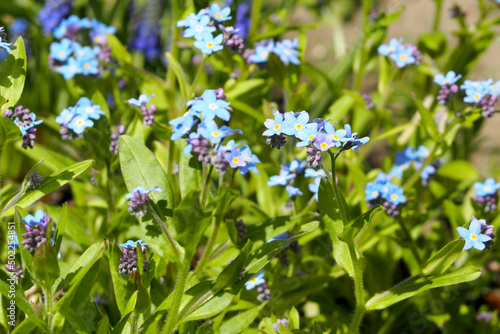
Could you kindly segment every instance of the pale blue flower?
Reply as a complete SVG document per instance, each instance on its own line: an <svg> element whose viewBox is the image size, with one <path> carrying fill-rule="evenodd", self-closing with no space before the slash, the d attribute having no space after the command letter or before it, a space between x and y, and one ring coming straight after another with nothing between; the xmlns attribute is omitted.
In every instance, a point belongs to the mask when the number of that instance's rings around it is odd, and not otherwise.
<svg viewBox="0 0 500 334"><path fill-rule="evenodd" d="M248 281L245 284L245 286L246 290L250 290L256 287L265 283L264 275L264 271L262 270L261 270Z"/></svg>
<svg viewBox="0 0 500 334"><path fill-rule="evenodd" d="M467 250L473 247L479 250L484 250L485 248L484 242L492 240L491 237L481 233L481 225L479 221L474 217L473 217L468 230L462 226L456 228L460 236L465 240L465 244L463 250Z"/></svg>
<svg viewBox="0 0 500 334"><path fill-rule="evenodd" d="M141 94L138 99L132 98L126 101L129 103L129 104L134 106L141 107L142 105L146 105L151 99L151 98L155 96L155 94L151 94L149 97L145 94Z"/></svg>
<svg viewBox="0 0 500 334"><path fill-rule="evenodd" d="M447 72L446 76L440 73L435 75L433 81L437 84L441 86L449 85L450 86L456 83L462 76L463 75L456 75L455 71L450 71L448 72Z"/></svg>

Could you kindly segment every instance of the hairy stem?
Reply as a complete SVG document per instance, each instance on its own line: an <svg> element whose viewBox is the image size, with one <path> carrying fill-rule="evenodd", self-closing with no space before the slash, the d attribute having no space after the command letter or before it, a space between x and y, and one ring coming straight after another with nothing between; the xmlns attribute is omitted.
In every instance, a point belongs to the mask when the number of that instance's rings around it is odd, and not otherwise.
<svg viewBox="0 0 500 334"><path fill-rule="evenodd" d="M217 220L215 215L213 215L212 222L212 228L208 241L201 258L196 268L195 273L195 274L201 272L204 266L210 257L217 235L219 228L219 223Z"/></svg>
<svg viewBox="0 0 500 334"><path fill-rule="evenodd" d="M180 253L173 239L164 223L158 214L149 201L148 202L148 207L153 217L160 227L167 238L171 246L178 258L180 257Z"/></svg>
<svg viewBox="0 0 500 334"><path fill-rule="evenodd" d="M164 334L169 334L174 332L178 318L180 308L188 275L191 259L191 257L186 254L183 260L178 273L176 285L175 284L173 299L171 308L168 314L166 324L162 332Z"/></svg>

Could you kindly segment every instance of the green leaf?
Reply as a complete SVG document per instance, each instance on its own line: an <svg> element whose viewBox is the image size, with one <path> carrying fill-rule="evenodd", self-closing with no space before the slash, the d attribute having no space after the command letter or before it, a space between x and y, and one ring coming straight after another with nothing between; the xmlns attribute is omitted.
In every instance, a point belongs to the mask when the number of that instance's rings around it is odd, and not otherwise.
<svg viewBox="0 0 500 334"><path fill-rule="evenodd" d="M99 90L96 90L92 96L91 100L92 100L93 103L98 105L100 106L102 111L106 113L106 116L108 120L111 119L110 116L110 111L106 100L102 94Z"/></svg>
<svg viewBox="0 0 500 334"><path fill-rule="evenodd" d="M250 326L260 313L261 309L267 305L267 302L265 302L260 305L244 312L240 313L225 321L223 323L220 328L220 334L237 334L241 333Z"/></svg>
<svg viewBox="0 0 500 334"><path fill-rule="evenodd" d="M357 235L363 227L369 225L374 215L379 212L386 211L381 205L375 205L368 211L364 213L351 223L346 226L345 229L344 234L342 239L347 242L352 242Z"/></svg>
<svg viewBox="0 0 500 334"><path fill-rule="evenodd" d="M475 179L479 177L477 170L470 162L463 160L453 160L443 165L438 169L437 174L440 176L452 179L458 181L471 180Z"/></svg>
<svg viewBox="0 0 500 334"><path fill-rule="evenodd" d="M379 73L378 88L378 92L381 96L385 93L389 86L391 75L392 74L390 61L389 61L388 57L380 55L379 56Z"/></svg>
<svg viewBox="0 0 500 334"><path fill-rule="evenodd" d="M223 270L218 276L215 281L215 289L218 290L231 286L235 282L236 282L246 262L247 255L251 249L252 245L252 241L247 241L247 243L240 254L226 267Z"/></svg>
<svg viewBox="0 0 500 334"><path fill-rule="evenodd" d="M291 330L296 329L300 329L300 317L298 312L296 308L294 307L293 306L288 315L288 319L289 321L288 328Z"/></svg>
<svg viewBox="0 0 500 334"><path fill-rule="evenodd" d="M445 213L449 221L453 231L455 231L457 227L465 225L465 221L462 215L461 214L460 210L454 203L449 200L444 200L442 204Z"/></svg>
<svg viewBox="0 0 500 334"><path fill-rule="evenodd" d="M199 191L195 191L188 194L174 210L174 223L177 234L175 238L178 243L186 249L186 256L190 256L193 254L205 231L209 226L211 222L211 210L202 208L200 201L200 195Z"/></svg>
<svg viewBox="0 0 500 334"><path fill-rule="evenodd" d="M432 58L437 58L445 52L446 48L446 34L442 32L433 32L429 33L420 34L418 44L418 48L420 51L428 53Z"/></svg>
<svg viewBox="0 0 500 334"><path fill-rule="evenodd" d="M481 271L473 266L468 266L449 274L441 276L425 276L417 275L386 291L386 292L377 294L370 299L366 304L367 311L383 309L388 307L398 302L416 295L424 291L434 288L467 282L477 279L481 275Z"/></svg>
<svg viewBox="0 0 500 334"><path fill-rule="evenodd" d="M344 220L341 213L340 204L332 187L330 183L326 179L322 178L320 184L318 195L318 199L319 209L327 230L331 237L338 236L342 234L344 229Z"/></svg>
<svg viewBox="0 0 500 334"><path fill-rule="evenodd" d="M101 258L104 249L104 245L102 241L96 243L91 246L80 256L76 262L66 274L61 275L66 289L66 293L53 307L50 311L54 314L61 308L69 306L71 304L81 305L85 300L99 269L99 263L95 263ZM80 291L80 285L82 284L88 287L87 288L83 287ZM61 283L58 281L55 287Z"/></svg>
<svg viewBox="0 0 500 334"><path fill-rule="evenodd" d="M438 135L438 131L436 123L435 123L431 113L423 104L421 100L416 97L414 93L411 93L413 99L416 105L418 112L420 113L421 119L425 129L429 136L435 139Z"/></svg>
<svg viewBox="0 0 500 334"><path fill-rule="evenodd" d="M71 326L74 331L74 333L83 334L89 333L91 332L87 326L86 322L85 321L80 314L77 313L74 309L70 308L64 308L59 311L65 316L65 318L66 322Z"/></svg>
<svg viewBox="0 0 500 334"><path fill-rule="evenodd" d="M355 102L354 98L349 95L345 94L339 98L329 107L328 112L328 116L324 118L326 119L330 119L341 120L353 107L355 103Z"/></svg>
<svg viewBox="0 0 500 334"><path fill-rule="evenodd" d="M60 275L60 271L58 263L57 256L50 242L46 241L39 245L35 252L34 257L33 269L36 276L44 283L47 288L51 288L53 284Z"/></svg>
<svg viewBox="0 0 500 334"><path fill-rule="evenodd" d="M111 52L113 56L121 65L125 65L133 63L132 62L132 58L130 54L127 50L126 48L119 40L115 35L110 34L106 34L106 37L107 43L111 48Z"/></svg>
<svg viewBox="0 0 500 334"><path fill-rule="evenodd" d="M198 167L199 163L195 156L191 155L188 157L182 152L187 145L186 141L182 140L178 140L174 142L178 149L179 153L179 184L180 188L181 198L183 198L188 195L189 192L196 190L201 190L203 180L201 179L200 170Z"/></svg>
<svg viewBox="0 0 500 334"><path fill-rule="evenodd" d="M62 169L51 174L44 179L39 188L35 189L28 189L19 199L16 203L16 205L24 209L42 197L54 191L78 176L88 168L93 162L93 160L86 160ZM14 212L13 206L11 208L1 215L0 218L12 215ZM5 203L9 203L16 195L12 195Z"/></svg>
<svg viewBox="0 0 500 334"><path fill-rule="evenodd" d="M23 38L19 36L14 45L11 49L11 51L7 56L0 70L0 105L2 105L0 109L0 115L2 115L6 109L15 105L18 101L22 94L25 82L27 65L25 48Z"/></svg>
<svg viewBox="0 0 500 334"><path fill-rule="evenodd" d="M463 239L452 241L446 245L428 260L424 263L422 271L424 275L439 275L445 272L453 263L462 251L463 247Z"/></svg>
<svg viewBox="0 0 500 334"><path fill-rule="evenodd" d="M266 80L259 78L251 78L253 79L248 79L244 81L239 81L235 84L231 86L231 88L224 92L228 101L236 100L242 97L247 97L251 95L260 93L267 85Z"/></svg>
<svg viewBox="0 0 500 334"><path fill-rule="evenodd" d="M65 202L62 206L60 217L57 226L56 236L55 237L54 250L57 254L59 252L62 241L66 227L67 222L68 218L68 206Z"/></svg>
<svg viewBox="0 0 500 334"><path fill-rule="evenodd" d="M137 186L142 186L148 190L158 186L163 192L151 192L149 196L155 204L161 219L165 222L166 227L170 234L175 237L173 222L174 197L171 185L164 170L152 152L141 142L127 135L120 136L119 151L120 163L127 188L130 193ZM144 234L144 238L147 242L149 247L157 254L178 261L167 237L149 212L148 214L138 219Z"/></svg>
<svg viewBox="0 0 500 334"><path fill-rule="evenodd" d="M109 319L108 315L105 314L99 322L98 325L96 334L109 334L110 332L110 326Z"/></svg>
<svg viewBox="0 0 500 334"><path fill-rule="evenodd" d="M0 116L0 146L4 145L10 142L12 142L22 138L22 135L20 130L9 118Z"/></svg>
<svg viewBox="0 0 500 334"><path fill-rule="evenodd" d="M10 333L13 334L25 334L30 333L37 328L37 326L33 320L29 317L23 320L20 324L15 326L14 330Z"/></svg>
<svg viewBox="0 0 500 334"><path fill-rule="evenodd" d="M231 291L224 290L217 293L207 301L191 313L178 322L178 325L183 322L201 319L208 318L212 317L221 312L228 307L231 303L236 294Z"/></svg>
<svg viewBox="0 0 500 334"><path fill-rule="evenodd" d="M179 63L172 55L170 52L167 52L166 55L168 61L168 65L174 72L179 83L180 88L182 96L183 96L184 100L188 100L192 98L188 95L191 90L191 86L187 83L186 76L182 67Z"/></svg>

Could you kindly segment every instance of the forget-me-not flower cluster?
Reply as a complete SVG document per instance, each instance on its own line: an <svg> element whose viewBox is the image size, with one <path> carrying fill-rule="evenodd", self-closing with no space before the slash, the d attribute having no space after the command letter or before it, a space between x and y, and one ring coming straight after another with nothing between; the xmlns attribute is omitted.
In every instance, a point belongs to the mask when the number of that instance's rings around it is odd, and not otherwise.
<svg viewBox="0 0 500 334"><path fill-rule="evenodd" d="M276 54L285 65L291 63L296 65L300 65L301 61L298 57L300 52L298 50L299 43L298 38L292 39L294 40L286 39L282 41L274 42L274 40L264 40L258 43L254 43L254 50L247 54L249 64L250 63L255 63L259 64L267 62L270 54L272 53Z"/></svg>
<svg viewBox="0 0 500 334"><path fill-rule="evenodd" d="M197 97L193 100L187 102L188 111L184 115L169 122L174 128L171 140L177 140L186 136L187 144L183 152L187 156L192 153L198 154L198 160L208 165L213 165L219 173L223 174L228 167L239 170L240 174L245 174L251 170L258 173L256 164L260 162L257 156L253 153L248 145L243 145L243 142L237 143L232 139L223 144L225 139L235 133L243 134L241 130L237 129L234 130L225 125L219 126L215 120L229 122L231 117L232 108L224 95L224 90L221 88L217 90L206 89L201 97Z"/></svg>
<svg viewBox="0 0 500 334"><path fill-rule="evenodd" d="M99 120L102 115L106 113L100 109L100 105L94 104L91 100L86 97L81 97L75 106L64 109L56 119L56 123L60 124L61 128L60 132L64 139L74 139L77 135L81 135L86 128L93 127L95 121Z"/></svg>
<svg viewBox="0 0 500 334"><path fill-rule="evenodd" d="M394 61L398 68L402 68L408 65L419 65L421 61L421 54L417 47L408 43L403 45L403 40L401 39L392 38L388 45L383 44L378 47L378 52L380 55L387 56Z"/></svg>
<svg viewBox="0 0 500 334"><path fill-rule="evenodd" d="M79 74L86 76L93 75L98 75L101 71L98 60L109 61L110 57L110 48L106 46L107 42L106 34L114 34L116 30L114 27L109 27L100 22L95 19L84 18L80 19L74 14L61 22L57 28L53 31L53 36L60 40L51 44L50 49L49 64L54 70L63 75L65 79L70 79ZM89 30L88 35L92 42L92 46L83 46L75 39L80 31Z"/></svg>
<svg viewBox="0 0 500 334"><path fill-rule="evenodd" d="M475 182L473 186L475 190L475 195L471 198L483 208L485 212L492 212L496 209L498 200L498 189L500 189L500 183L498 183L492 178L487 178L484 183L479 182Z"/></svg>

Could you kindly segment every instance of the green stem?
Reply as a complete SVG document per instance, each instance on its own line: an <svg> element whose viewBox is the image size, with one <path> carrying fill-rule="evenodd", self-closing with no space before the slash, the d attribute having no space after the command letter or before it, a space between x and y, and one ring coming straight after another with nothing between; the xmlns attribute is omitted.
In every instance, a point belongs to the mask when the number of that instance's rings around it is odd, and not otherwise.
<svg viewBox="0 0 500 334"><path fill-rule="evenodd" d="M399 216L397 220L401 228L402 229L406 239L408 239L410 244L410 248L421 270L421 268L422 261L418 253L418 249L416 244L410 232L402 220Z"/></svg>
<svg viewBox="0 0 500 334"><path fill-rule="evenodd" d="M208 58L205 56L204 55L202 61L200 64L198 68L197 72L193 81L191 89L188 95L188 99L192 98L192 97L195 92L195 91L197 84L201 77L201 73L203 73L205 64Z"/></svg>
<svg viewBox="0 0 500 334"><path fill-rule="evenodd" d="M195 274L200 273L202 270L204 266L210 257L217 235L219 228L219 223L216 218L215 213L213 216L212 228L208 241L201 258L195 270Z"/></svg>
<svg viewBox="0 0 500 334"><path fill-rule="evenodd" d="M208 185L210 182L210 181L214 167L212 164L209 169L208 173L204 181L204 182L202 193L201 202L202 208L205 204L206 198L208 191Z"/></svg>
<svg viewBox="0 0 500 334"><path fill-rule="evenodd" d="M52 315L50 312L51 308L52 310L54 299L53 301L53 296L51 292L51 289L44 286L42 286L43 295L44 299L44 303L46 320L48 328L51 328L52 320Z"/></svg>
<svg viewBox="0 0 500 334"><path fill-rule="evenodd" d="M179 259L180 257L180 253L174 241L167 228L150 202L148 200L148 204L149 210L156 221L166 236L173 250Z"/></svg>
<svg viewBox="0 0 500 334"><path fill-rule="evenodd" d="M435 14L434 18L433 27L433 32L437 32L439 29L439 25L441 16L442 6L443 1L441 0L435 0L436 4Z"/></svg>
<svg viewBox="0 0 500 334"><path fill-rule="evenodd" d="M12 207L26 191L28 189L27 185L26 187L23 187L19 192L4 208L0 214L0 217Z"/></svg>
<svg viewBox="0 0 500 334"><path fill-rule="evenodd" d="M166 324L162 332L163 334L167 334L174 333L181 304L188 275L191 259L191 257L186 254L183 260L179 271L177 277L177 281L175 286L172 304L171 308L168 314Z"/></svg>

